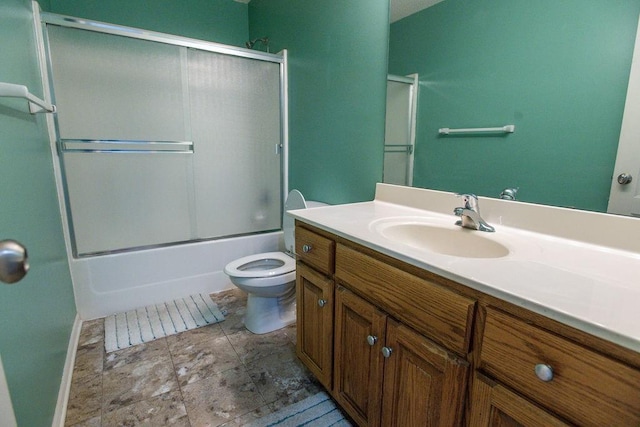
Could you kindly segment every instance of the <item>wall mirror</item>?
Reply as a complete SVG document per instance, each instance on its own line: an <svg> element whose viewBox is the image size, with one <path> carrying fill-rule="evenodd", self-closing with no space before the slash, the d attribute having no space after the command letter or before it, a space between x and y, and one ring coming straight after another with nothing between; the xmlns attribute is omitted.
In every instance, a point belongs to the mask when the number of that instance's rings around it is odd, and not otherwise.
<svg viewBox="0 0 640 427"><path fill-rule="evenodd" d="M624 171L615 166L628 91L633 91L633 78L629 79L637 31L640 0L627 0L613 3L602 0L579 0L530 2L506 0L396 0L391 0L388 74L398 76L419 75L412 180L414 186L454 192L474 192L481 196L498 197L504 188L518 188L517 200L607 213L611 189L617 187L631 199L620 213L640 216L640 161L635 161ZM439 128L482 128L515 125L514 133L472 133L461 135L440 135ZM619 173L627 173L636 178L626 185L616 183ZM627 103L627 116L639 116L630 97ZM627 132L638 141L640 130L630 128ZM397 13L398 7L404 8L405 17Z"/></svg>

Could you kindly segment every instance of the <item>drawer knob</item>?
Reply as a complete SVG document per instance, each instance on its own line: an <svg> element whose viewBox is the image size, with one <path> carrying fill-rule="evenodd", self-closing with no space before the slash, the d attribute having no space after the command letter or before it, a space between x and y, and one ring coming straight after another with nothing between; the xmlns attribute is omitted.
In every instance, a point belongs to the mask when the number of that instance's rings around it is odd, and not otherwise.
<svg viewBox="0 0 640 427"><path fill-rule="evenodd" d="M303 252L306 253L310 252L312 250L312 246L308 244L304 244L302 247Z"/></svg>
<svg viewBox="0 0 640 427"><path fill-rule="evenodd" d="M382 353L385 358L389 358L393 352L392 348L388 347L384 346L386 347L382 347Z"/></svg>
<svg viewBox="0 0 640 427"><path fill-rule="evenodd" d="M327 301L323 299L319 299L318 302L318 306L320 307L324 307L327 302Z"/></svg>
<svg viewBox="0 0 640 427"><path fill-rule="evenodd" d="M376 336L369 335L368 337L367 335L367 341L370 346L371 346L375 345L378 339Z"/></svg>
<svg viewBox="0 0 640 427"><path fill-rule="evenodd" d="M535 367L535 373L536 375L541 381L548 382L552 381L554 376L553 368L550 365L546 364L537 364Z"/></svg>

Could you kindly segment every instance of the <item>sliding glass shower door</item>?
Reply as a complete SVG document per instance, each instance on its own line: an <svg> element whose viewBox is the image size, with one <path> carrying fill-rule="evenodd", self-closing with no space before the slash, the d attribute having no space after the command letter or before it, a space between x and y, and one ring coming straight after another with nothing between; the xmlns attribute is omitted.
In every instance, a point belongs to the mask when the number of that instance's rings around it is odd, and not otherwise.
<svg viewBox="0 0 640 427"><path fill-rule="evenodd" d="M194 178L197 226L197 236L212 237L278 229L281 222L280 207L281 203L280 182L281 171L279 150L281 129L279 99L280 87L279 64L236 57L189 49L188 56L189 94L190 103L192 139L197 143L194 159Z"/></svg>
<svg viewBox="0 0 640 427"><path fill-rule="evenodd" d="M47 30L52 88L57 110L58 147L61 155L67 206L75 255L82 256L167 244L277 230L281 221L281 105L281 67L279 62L242 57L175 44L92 31L47 23Z"/></svg>

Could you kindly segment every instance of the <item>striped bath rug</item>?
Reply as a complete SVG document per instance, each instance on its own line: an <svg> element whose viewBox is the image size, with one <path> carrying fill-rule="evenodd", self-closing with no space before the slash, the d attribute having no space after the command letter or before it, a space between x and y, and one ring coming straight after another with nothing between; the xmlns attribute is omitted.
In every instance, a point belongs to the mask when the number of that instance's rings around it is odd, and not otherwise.
<svg viewBox="0 0 640 427"><path fill-rule="evenodd" d="M295 427L299 426L316 427L349 427L353 425L345 418L326 392L320 392L308 398L268 415L247 425L251 427L269 427L273 426L286 427Z"/></svg>
<svg viewBox="0 0 640 427"><path fill-rule="evenodd" d="M105 318L105 347L106 353L119 350L191 329L197 328L222 321L225 317L208 294L198 294L163 303L152 305L122 313L109 316Z"/></svg>

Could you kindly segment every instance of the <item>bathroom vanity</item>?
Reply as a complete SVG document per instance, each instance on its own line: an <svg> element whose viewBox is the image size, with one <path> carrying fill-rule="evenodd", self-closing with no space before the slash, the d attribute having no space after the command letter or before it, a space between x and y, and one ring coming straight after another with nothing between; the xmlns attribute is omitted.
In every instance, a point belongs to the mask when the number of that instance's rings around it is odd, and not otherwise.
<svg viewBox="0 0 640 427"><path fill-rule="evenodd" d="M636 275L640 264L640 229L633 219L481 198L480 207L496 233L484 233L457 227L452 213L458 202L454 194L378 184L375 201L291 212L296 219L298 356L358 425L382 426L437 425L540 425L640 425L640 316L636 307L640 298ZM594 227L587 241L581 228Z"/></svg>

